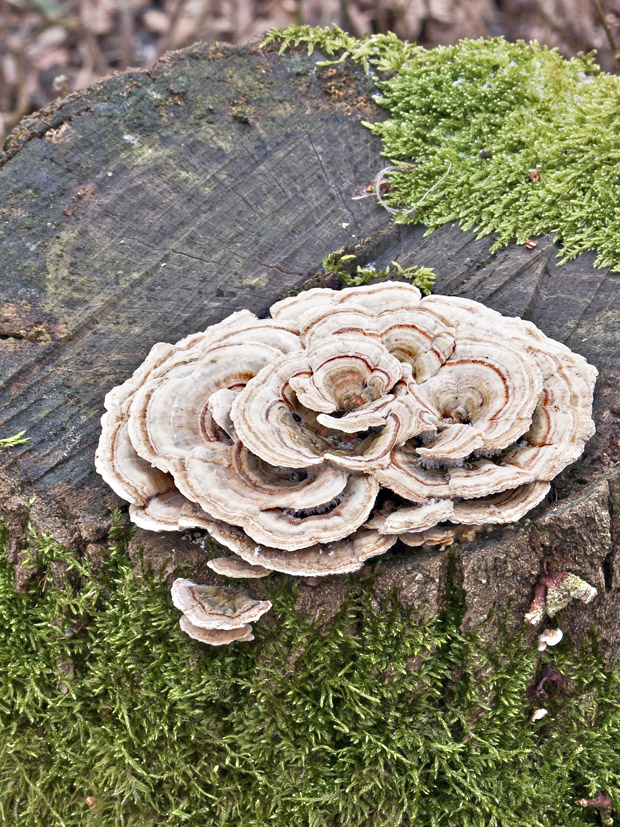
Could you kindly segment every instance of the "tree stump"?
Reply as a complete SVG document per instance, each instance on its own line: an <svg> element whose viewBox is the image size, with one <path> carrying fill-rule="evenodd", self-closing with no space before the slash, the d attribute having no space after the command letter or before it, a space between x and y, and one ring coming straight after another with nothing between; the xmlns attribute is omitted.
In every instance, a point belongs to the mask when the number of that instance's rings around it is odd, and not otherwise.
<svg viewBox="0 0 620 827"><path fill-rule="evenodd" d="M106 537L112 508L121 503L95 472L93 463L105 393L130 375L156 341L174 342L244 307L261 316L289 288L298 287L319 270L323 256L346 244L356 248L365 261L433 266L439 275L434 291L475 299L507 315L521 315L587 358L599 371L594 410L597 431L581 459L554 481L552 495L517 525L497 528L456 549L454 575L466 598L465 629L482 623L489 642L498 638L503 617L513 629L521 625L544 561L580 575L600 591L592 605L573 604L562 613L562 627L576 641L593 625L609 660L620 653L616 632L620 613L620 472L617 467L620 450L620 277L592 267L593 255L559 267L552 237L537 238L537 247L509 247L491 256L489 238L479 240L452 224L424 238L424 227L395 227L373 197L355 201L383 165L380 143L359 121L382 117L371 96L375 90L364 73L343 65L319 68L320 55L199 46L166 56L153 70L121 73L57 102L22 122L10 137L1 156L0 335L0 438L25 429L31 441L0 454L0 514L12 527L10 552L16 562L27 519L62 543L91 548ZM449 552L400 549L379 560L372 590L379 605L394 587L403 603L433 614L444 602ZM143 546L154 561L187 562L204 571L200 549L178 534L153 535L138 531L132 543ZM301 583L298 604L312 615L333 613L344 595L346 579L329 576L316 585Z"/></svg>

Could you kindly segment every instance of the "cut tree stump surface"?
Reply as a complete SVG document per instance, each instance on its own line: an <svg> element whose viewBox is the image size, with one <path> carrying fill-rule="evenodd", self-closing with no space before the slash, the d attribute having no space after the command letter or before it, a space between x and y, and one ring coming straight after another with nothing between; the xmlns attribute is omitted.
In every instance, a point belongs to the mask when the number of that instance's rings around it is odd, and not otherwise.
<svg viewBox="0 0 620 827"><path fill-rule="evenodd" d="M425 239L423 227L396 227L372 197L355 201L383 165L380 143L359 121L382 117L371 97L375 89L362 72L346 66L318 67L321 55L261 53L254 47L210 48L200 45L166 56L153 70L118 74L53 105L20 123L0 155L0 438L26 429L30 442L0 453L0 513L12 526L14 556L27 518L65 544L92 545L105 538L111 509L121 503L97 475L93 465L105 393L130 375L157 341L174 342L245 307L262 316L287 288L298 287L319 269L324 256L342 246L360 243L380 268L396 258L403 266L426 265L438 271L434 291L476 299L507 315L520 315L587 358L599 371L594 410L597 429L582 458L554 481L552 496L516 526L496 529L457 549L456 577L467 593L466 628L488 619L485 632L492 640L507 609L512 626L521 624L544 558L583 577L600 590L593 605L574 605L562 613L562 626L576 637L595 625L610 659L619 654L620 558L616 550L620 520L620 354L620 276L593 268L593 254L559 267L552 237L539 238L535 248L511 246L491 256L491 242L447 225ZM405 605L425 604L429 613L443 604L449 552L401 550L380 561L373 589L379 605L395 586ZM159 560L175 547L174 563L189 562L203 572L200 550L180 535L151 535L138 531L134 540ZM299 606L310 613L332 614L343 596L342 578L325 578L319 585L301 584Z"/></svg>

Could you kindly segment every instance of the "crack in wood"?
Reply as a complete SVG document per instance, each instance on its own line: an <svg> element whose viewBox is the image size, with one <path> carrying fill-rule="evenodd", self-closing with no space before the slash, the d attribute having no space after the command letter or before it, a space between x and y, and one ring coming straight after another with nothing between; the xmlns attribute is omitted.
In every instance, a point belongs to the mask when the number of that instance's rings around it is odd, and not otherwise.
<svg viewBox="0 0 620 827"><path fill-rule="evenodd" d="M21 149L27 143L35 138L41 138L51 131L57 129L65 123L69 123L77 117L89 111L91 102L83 96L80 91L59 102L55 101L32 116L27 117L14 128L5 141L4 148L0 149L0 168L10 161ZM48 116L51 120L47 121Z"/></svg>
<svg viewBox="0 0 620 827"><path fill-rule="evenodd" d="M546 255L542 256L541 266L536 269L534 287L526 304L520 314L522 319L531 320L531 315L534 308L539 304L545 279L549 274L549 258L551 254L551 248L546 250Z"/></svg>
<svg viewBox="0 0 620 827"><path fill-rule="evenodd" d="M355 225L356 229L360 229L359 222L347 204L342 194L339 189L335 187L334 183L329 175L321 157L314 143L310 134L308 134L307 138L320 166L329 188L332 193L341 203L351 220Z"/></svg>
<svg viewBox="0 0 620 827"><path fill-rule="evenodd" d="M598 284L594 291L590 296L588 301L585 306L581 309L577 318L569 334L565 337L564 342L568 346L579 328L582 321L594 303L604 285L608 279L607 274L602 274Z"/></svg>
<svg viewBox="0 0 620 827"><path fill-rule="evenodd" d="M19 332L9 332L9 333L2 331L0 334L0 340L7 340L12 339L23 340L28 338L28 337Z"/></svg>
<svg viewBox="0 0 620 827"><path fill-rule="evenodd" d="M614 570L613 572L614 554L614 549L607 553L602 562L602 572L606 591L609 592L613 590Z"/></svg>
<svg viewBox="0 0 620 827"><path fill-rule="evenodd" d="M261 266L266 268L275 270L285 275L289 275L301 278L306 274L299 271L292 271L286 270L280 266L266 263L261 261L257 259L250 259Z"/></svg>

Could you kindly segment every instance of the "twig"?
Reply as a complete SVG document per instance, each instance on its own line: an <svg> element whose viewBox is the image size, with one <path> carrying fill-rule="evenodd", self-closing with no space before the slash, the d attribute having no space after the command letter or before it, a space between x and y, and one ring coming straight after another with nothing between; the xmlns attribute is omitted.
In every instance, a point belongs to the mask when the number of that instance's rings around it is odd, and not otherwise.
<svg viewBox="0 0 620 827"><path fill-rule="evenodd" d="M583 807L589 807L598 809L601 819L602 825L613 825L613 815L612 802L609 796L598 789L595 796L593 799L580 799L575 801L576 804Z"/></svg>
<svg viewBox="0 0 620 827"><path fill-rule="evenodd" d="M27 76L24 53L24 49L12 48L11 54L15 63L16 71L16 100L14 109L9 119L9 130L18 124L21 119L28 111L30 107L29 91L27 85Z"/></svg>
<svg viewBox="0 0 620 827"><path fill-rule="evenodd" d="M7 5L4 0L0 0L0 54L4 54L8 53L8 10ZM8 111L10 104L11 97L9 85L5 72L4 66L4 62L0 60L0 113ZM0 142L2 139L2 123L0 123Z"/></svg>
<svg viewBox="0 0 620 827"><path fill-rule="evenodd" d="M84 0L80 0L79 9L79 16L80 22L77 27L85 40L93 61L94 66L100 75L105 75L109 71L109 67L105 58L97 42L95 35L89 27L87 22L88 14L84 4Z"/></svg>
<svg viewBox="0 0 620 827"><path fill-rule="evenodd" d="M134 61L134 19L132 6L124 0L117 0L117 4L120 17L122 38L122 43L121 64L123 69L126 69L132 65Z"/></svg>
<svg viewBox="0 0 620 827"><path fill-rule="evenodd" d="M177 0L170 16L170 20L168 30L162 35L157 44L155 58L156 60L160 58L165 51L172 45L176 25L186 3L186 0Z"/></svg>
<svg viewBox="0 0 620 827"><path fill-rule="evenodd" d="M613 58L617 66L620 66L620 51L614 35L604 13L599 0L593 0L597 15L602 26L605 32L612 51Z"/></svg>

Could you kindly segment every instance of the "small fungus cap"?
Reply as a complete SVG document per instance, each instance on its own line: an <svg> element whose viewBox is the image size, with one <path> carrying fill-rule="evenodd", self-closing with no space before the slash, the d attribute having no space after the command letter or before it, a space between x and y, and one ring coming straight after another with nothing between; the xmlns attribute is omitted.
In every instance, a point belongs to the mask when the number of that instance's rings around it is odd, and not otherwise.
<svg viewBox="0 0 620 827"><path fill-rule="evenodd" d="M179 578L174 581L171 590L172 602L183 614L193 626L203 629L216 630L228 630L241 628L256 620L271 608L271 602L256 600L244 591L222 586L199 585L187 579Z"/></svg>

